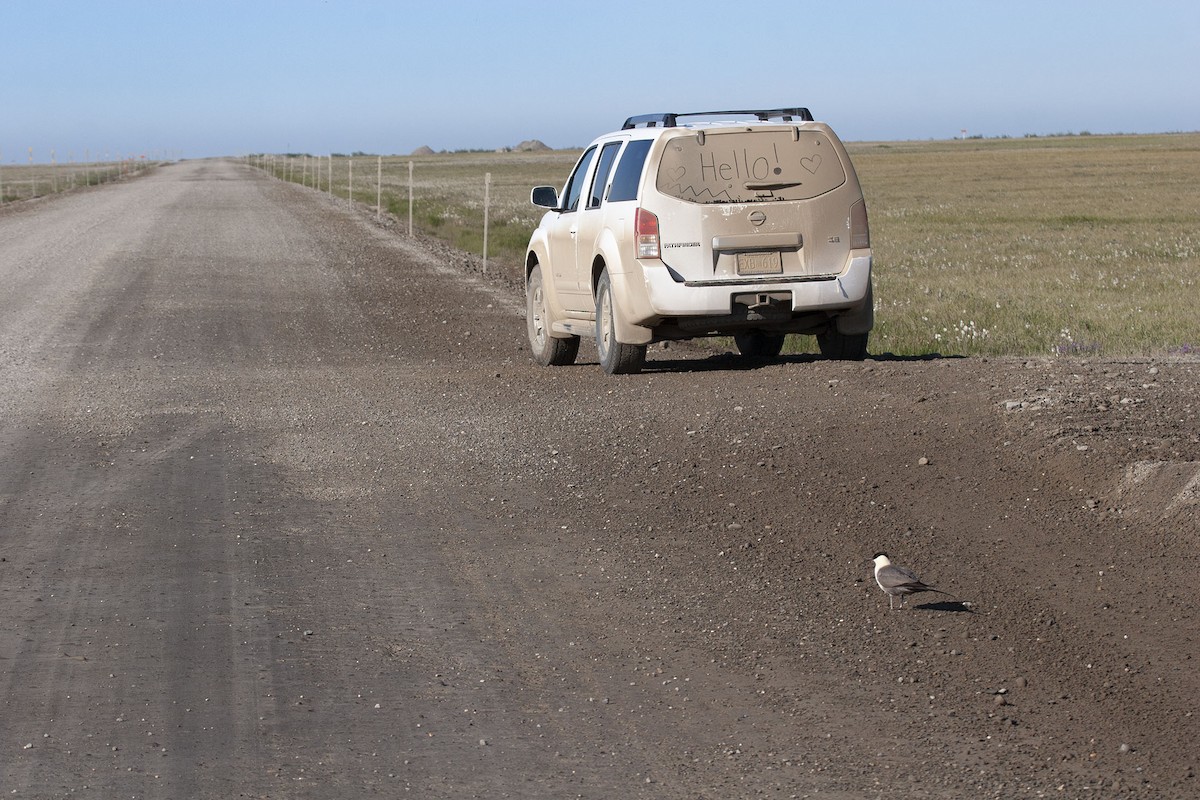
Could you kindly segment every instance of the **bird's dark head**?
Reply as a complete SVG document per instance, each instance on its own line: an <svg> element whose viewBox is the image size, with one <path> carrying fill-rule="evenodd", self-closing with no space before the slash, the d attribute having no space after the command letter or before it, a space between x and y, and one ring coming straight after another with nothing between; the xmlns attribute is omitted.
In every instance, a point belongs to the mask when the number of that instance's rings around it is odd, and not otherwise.
<svg viewBox="0 0 1200 800"><path fill-rule="evenodd" d="M877 552L873 557L872 555L872 560L879 558L881 556L888 557L886 552L880 551L881 552Z"/></svg>

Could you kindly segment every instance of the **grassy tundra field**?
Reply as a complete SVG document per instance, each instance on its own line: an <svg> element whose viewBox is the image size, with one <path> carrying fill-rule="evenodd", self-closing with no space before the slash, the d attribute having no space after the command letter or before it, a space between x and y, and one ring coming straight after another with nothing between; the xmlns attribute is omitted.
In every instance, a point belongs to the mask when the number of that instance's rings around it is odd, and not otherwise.
<svg viewBox="0 0 1200 800"><path fill-rule="evenodd" d="M1200 348L1197 277L1200 272L1200 134L1036 137L1017 139L848 144L868 202L874 253L876 320L870 351L876 354L1127 356L1195 354ZM526 242L542 212L528 203L529 188L540 183L562 187L579 151L550 151L539 153L459 153L383 158L382 205L404 228L408 220L409 162L413 162L414 227L471 252L482 253L485 173L491 173L488 254L490 269L517 276ZM347 197L347 177L353 160L354 201L376 204L378 161L374 155L332 159L333 193ZM279 176L329 192L331 159L317 162L316 158L252 157ZM811 337L790 337L792 352L812 351Z"/></svg>

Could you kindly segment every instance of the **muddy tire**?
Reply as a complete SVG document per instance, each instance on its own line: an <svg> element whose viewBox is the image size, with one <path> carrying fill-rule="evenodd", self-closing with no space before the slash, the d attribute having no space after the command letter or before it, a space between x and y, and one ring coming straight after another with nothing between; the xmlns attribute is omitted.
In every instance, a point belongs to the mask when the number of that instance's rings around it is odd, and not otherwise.
<svg viewBox="0 0 1200 800"><path fill-rule="evenodd" d="M831 328L828 332L817 335L818 344L822 355L826 358L834 360L841 360L860 361L866 359L869 334L842 334Z"/></svg>
<svg viewBox="0 0 1200 800"><path fill-rule="evenodd" d="M607 271L603 271L599 279L596 291L596 342L600 363L605 372L611 375L620 374L635 374L640 372L645 360L646 346L622 343L617 340L615 324L615 312L610 280Z"/></svg>
<svg viewBox="0 0 1200 800"><path fill-rule="evenodd" d="M535 265L528 278L526 288L527 307L526 311L528 336L534 361L544 366L561 366L575 363L581 339L576 335L563 338L552 337L550 330L550 320L540 267Z"/></svg>

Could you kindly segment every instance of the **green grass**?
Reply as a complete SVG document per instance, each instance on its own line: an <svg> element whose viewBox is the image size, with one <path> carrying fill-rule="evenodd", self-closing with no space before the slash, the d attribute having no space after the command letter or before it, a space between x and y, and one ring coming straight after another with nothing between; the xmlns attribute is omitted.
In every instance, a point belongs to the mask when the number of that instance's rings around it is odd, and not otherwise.
<svg viewBox="0 0 1200 800"><path fill-rule="evenodd" d="M872 338L872 352L1013 355L1128 355L1177 351L1200 344L1200 323L1191 308L1197 296L1196 272L1200 264L1200 135L1178 135L937 142L883 146L864 144L850 147L870 208L876 275L877 326Z"/></svg>
<svg viewBox="0 0 1200 800"><path fill-rule="evenodd" d="M848 144L868 202L875 270L876 325L870 351L903 355L1103 355L1190 354L1200 349L1200 316L1194 312L1200 269L1200 134L1144 136L1074 136L1019 139ZM408 162L414 165L414 219L416 228L477 254L482 248L484 173L492 173L488 264L517 277L528 237L543 212L528 203L529 188L540 183L561 187L578 156L578 150L542 153L465 153L383 158L384 207L407 226ZM354 157L355 200L375 204L376 157ZM344 198L348 167L345 159L334 159L334 191ZM806 337L789 337L793 352L811 352L813 342ZM328 161L324 161L322 187L326 188Z"/></svg>

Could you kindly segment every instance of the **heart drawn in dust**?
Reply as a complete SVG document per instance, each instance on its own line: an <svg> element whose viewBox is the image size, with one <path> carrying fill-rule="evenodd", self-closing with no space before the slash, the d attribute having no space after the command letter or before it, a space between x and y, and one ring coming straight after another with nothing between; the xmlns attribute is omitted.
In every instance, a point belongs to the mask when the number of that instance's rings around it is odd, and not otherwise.
<svg viewBox="0 0 1200 800"><path fill-rule="evenodd" d="M802 158L800 162L803 168L807 170L811 174L815 174L821 165L822 159L821 155L815 153L813 156L806 158Z"/></svg>
<svg viewBox="0 0 1200 800"><path fill-rule="evenodd" d="M668 176L671 181L676 182L680 181L686 173L686 168L682 166L679 166L668 170Z"/></svg>

